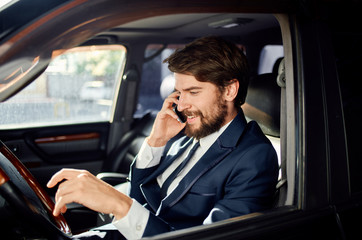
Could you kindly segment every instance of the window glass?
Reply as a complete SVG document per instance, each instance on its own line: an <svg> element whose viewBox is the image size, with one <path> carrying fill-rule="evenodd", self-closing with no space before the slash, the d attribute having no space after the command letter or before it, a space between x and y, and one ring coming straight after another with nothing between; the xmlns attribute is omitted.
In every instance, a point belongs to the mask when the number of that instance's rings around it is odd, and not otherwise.
<svg viewBox="0 0 362 240"><path fill-rule="evenodd" d="M258 72L258 74L270 73L273 72L274 65L278 59L284 56L284 52L283 47L282 45L266 45L262 50L260 56Z"/></svg>
<svg viewBox="0 0 362 240"><path fill-rule="evenodd" d="M137 109L135 113L135 117L143 116L146 112L155 110L157 111L161 109L163 101L174 89L174 81L173 74L168 70L167 65L163 63L163 60L169 56L176 49L183 46L179 45L168 45L166 46L158 44L152 44L146 47L145 54L145 61L143 65L142 76L139 94Z"/></svg>
<svg viewBox="0 0 362 240"><path fill-rule="evenodd" d="M124 66L126 51L124 47L119 45L110 45L108 46L95 46L79 47L68 50L64 52L59 50L53 53L54 58L45 72L20 92L10 99L0 104L0 129L18 128L33 126L45 126L91 122L111 121L113 102L118 83Z"/></svg>

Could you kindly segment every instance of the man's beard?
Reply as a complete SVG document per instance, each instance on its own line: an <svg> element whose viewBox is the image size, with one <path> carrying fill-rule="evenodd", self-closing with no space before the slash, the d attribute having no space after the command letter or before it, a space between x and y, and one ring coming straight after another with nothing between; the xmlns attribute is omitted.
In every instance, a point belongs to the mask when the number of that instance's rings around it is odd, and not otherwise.
<svg viewBox="0 0 362 240"><path fill-rule="evenodd" d="M185 128L185 134L189 137L193 137L197 139L200 139L209 135L217 131L223 126L227 113L227 108L226 104L223 103L222 100L219 100L216 105L216 109L212 111L212 113L207 117L209 118L205 118L201 111L197 111L193 112L185 110L184 113L186 115L191 115L200 117L200 121L201 123L199 128L197 129L193 129L193 126L187 124Z"/></svg>

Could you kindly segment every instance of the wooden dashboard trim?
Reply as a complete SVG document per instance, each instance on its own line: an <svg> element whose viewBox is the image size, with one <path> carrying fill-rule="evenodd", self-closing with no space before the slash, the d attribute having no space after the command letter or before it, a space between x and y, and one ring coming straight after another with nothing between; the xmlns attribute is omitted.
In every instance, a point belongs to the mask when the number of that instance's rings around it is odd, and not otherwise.
<svg viewBox="0 0 362 240"><path fill-rule="evenodd" d="M39 144L48 143L64 142L68 141L87 140L94 139L98 139L100 138L100 134L96 132L93 132L89 133L74 134L66 135L61 135L57 136L45 137L35 139L35 143Z"/></svg>
<svg viewBox="0 0 362 240"><path fill-rule="evenodd" d="M4 169L0 168L0 186L1 186L10 180L8 176L3 170Z"/></svg>

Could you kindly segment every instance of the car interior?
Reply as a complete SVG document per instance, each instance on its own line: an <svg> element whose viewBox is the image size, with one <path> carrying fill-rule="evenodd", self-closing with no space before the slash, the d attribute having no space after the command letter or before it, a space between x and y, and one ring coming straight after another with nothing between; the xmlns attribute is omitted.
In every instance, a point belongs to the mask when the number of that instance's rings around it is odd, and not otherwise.
<svg viewBox="0 0 362 240"><path fill-rule="evenodd" d="M199 37L212 35L219 36L236 43L246 54L250 67L250 80L246 102L242 107L248 121L256 120L270 140L278 153L280 168L279 182L276 188L274 208L294 204L294 190L286 183L291 180L293 187L294 165L290 164L288 175L285 149L287 136L286 91L286 68L286 52L285 45L291 39L283 38L282 31L288 23L287 19L281 15L268 13L245 13L240 10L221 9L217 10L206 7L202 10L188 12L183 9L155 13L150 16L129 17L126 14L117 21L104 19L99 25L95 24L91 27L98 27L102 30L93 30L88 33L86 28L79 31L92 36L85 38L72 33L69 40L49 46L53 53L50 59L55 59L55 51L81 47L122 45L125 49L125 57L114 83L110 107L110 117L106 120L91 122L66 122L63 118L61 123L49 124L41 122L37 125L29 121L19 127L5 123L0 132L0 139L24 164L50 197L54 197L55 190L46 188L46 183L55 172L65 167L86 169L105 181L126 190L127 181L130 165L136 156L144 140L151 131L153 122L165 96L173 91L172 85L162 90L163 82L172 80L162 63L163 59L175 49L184 45ZM101 213L97 213L78 204L70 204L64 216L74 235L109 222L112 218ZM5 103L11 103L21 91L15 90L1 96L3 100L8 99ZM70 110L58 103L56 113L66 115ZM41 77L40 72L47 71L45 67L38 73L24 77L38 81ZM0 83L0 94L12 82L8 80L5 84ZM22 82L23 91L32 86ZM157 101L153 102L153 95L157 95ZM67 152L59 152L65 148ZM69 24L70 19L63 24ZM65 86L58 86L59 90ZM53 66L47 62L45 65ZM62 38L67 38L66 33ZM17 78L12 78L15 83Z"/></svg>
<svg viewBox="0 0 362 240"><path fill-rule="evenodd" d="M276 80L283 74L283 66L282 57L278 55L274 56L272 65L271 72L258 74L257 70L263 47L270 45L282 46L280 27L275 17L270 14L216 14L180 14L148 18L118 26L103 34L109 39L120 39L134 48L133 41L138 40L141 34L145 40L141 44L161 44L165 46L172 44L183 45L201 36L215 35L222 36L241 45L245 51L251 66L255 64L252 70L246 103L241 106L248 120L254 120L258 122L264 133L269 137L280 156L280 123L281 89L283 85ZM102 171L97 176L111 184L116 185L127 181L129 167L136 156L144 140L150 133L157 109L153 109L133 121L130 128L120 139L105 160L102 166ZM138 67L138 61L125 71L123 81L136 82L142 81L140 71L143 66ZM280 190L285 185L286 179L280 180L277 189L275 207L284 204L285 196L280 197ZM109 217L100 215L97 219L97 224L106 224ZM84 44L93 44L96 39L92 39ZM78 206L74 206L73 210L79 210ZM106 38L104 35L97 38ZM176 39L169 36L178 36ZM69 214L74 214L71 210ZM132 36L137 35L136 39Z"/></svg>

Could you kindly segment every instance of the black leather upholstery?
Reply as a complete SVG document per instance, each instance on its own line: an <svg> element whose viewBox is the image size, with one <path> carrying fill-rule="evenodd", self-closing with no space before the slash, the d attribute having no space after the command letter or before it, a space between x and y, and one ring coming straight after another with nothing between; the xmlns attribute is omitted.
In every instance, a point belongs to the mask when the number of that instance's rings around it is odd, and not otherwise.
<svg viewBox="0 0 362 240"><path fill-rule="evenodd" d="M258 75L250 79L246 101L244 105L242 106L244 113L248 120L254 120L258 123L265 134L271 136L280 137L280 110L281 88L277 85L278 68L274 66L273 72L264 74ZM275 65L279 65L280 61L276 61Z"/></svg>
<svg viewBox="0 0 362 240"><path fill-rule="evenodd" d="M272 73L260 74L250 79L246 101L246 102L242 107L246 117L249 120L256 120L265 134L273 137L273 144L277 152L281 152L280 143L280 131L281 109L281 88L278 84L277 80L279 75L279 65L284 66L282 60L284 58L279 58L275 64ZM274 200L274 207L283 206L286 196L287 187L285 175L282 169L286 167L281 158L280 160L280 168L281 174L276 189Z"/></svg>
<svg viewBox="0 0 362 240"><path fill-rule="evenodd" d="M131 130L124 135L121 139L118 145L110 154L103 166L102 172L114 172L128 174L130 169L130 165L138 153L145 138L150 134L156 115L157 113L149 112L140 119L134 122L131 127Z"/></svg>

